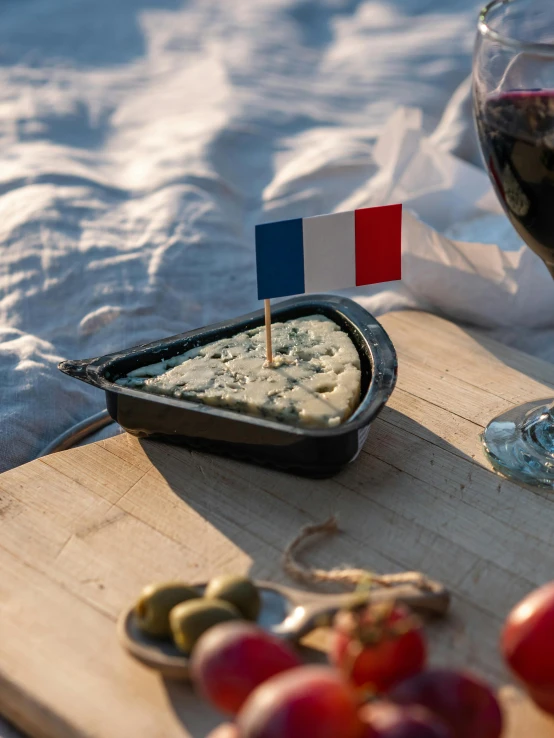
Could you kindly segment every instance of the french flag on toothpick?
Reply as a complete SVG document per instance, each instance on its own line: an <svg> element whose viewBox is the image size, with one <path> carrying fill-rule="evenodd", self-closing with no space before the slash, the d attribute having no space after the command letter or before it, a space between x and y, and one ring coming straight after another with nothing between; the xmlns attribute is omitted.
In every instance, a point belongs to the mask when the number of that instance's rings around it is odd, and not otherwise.
<svg viewBox="0 0 554 738"><path fill-rule="evenodd" d="M267 299L311 292L336 290L397 280L401 280L401 251L402 205L398 204L282 221L258 225L255 229L258 299Z"/></svg>

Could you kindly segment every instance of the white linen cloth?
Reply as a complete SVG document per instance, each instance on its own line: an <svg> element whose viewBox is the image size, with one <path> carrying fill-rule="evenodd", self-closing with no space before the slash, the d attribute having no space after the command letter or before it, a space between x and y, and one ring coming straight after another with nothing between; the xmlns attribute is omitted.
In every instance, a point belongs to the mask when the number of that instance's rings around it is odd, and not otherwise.
<svg viewBox="0 0 554 738"><path fill-rule="evenodd" d="M468 83L478 3L471 0L33 0L2 0L0 10L0 471L29 460L63 430L103 408L103 394L57 372L60 359L91 357L237 315L260 306L255 296L254 223L402 200L406 203L404 282L352 293L377 314L406 307L424 307L456 320L487 327L502 340L553 360L554 290L539 261L518 242L496 204L479 162L469 114ZM458 241L498 242L501 248Z"/></svg>

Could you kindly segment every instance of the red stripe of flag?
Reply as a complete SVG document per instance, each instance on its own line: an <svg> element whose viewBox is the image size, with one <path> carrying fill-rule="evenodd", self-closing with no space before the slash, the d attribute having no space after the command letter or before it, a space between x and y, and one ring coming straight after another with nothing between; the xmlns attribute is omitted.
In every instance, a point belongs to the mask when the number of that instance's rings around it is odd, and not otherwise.
<svg viewBox="0 0 554 738"><path fill-rule="evenodd" d="M355 211L355 246L356 268L356 286L373 284L401 279L401 241L402 219L402 204L360 209Z"/></svg>

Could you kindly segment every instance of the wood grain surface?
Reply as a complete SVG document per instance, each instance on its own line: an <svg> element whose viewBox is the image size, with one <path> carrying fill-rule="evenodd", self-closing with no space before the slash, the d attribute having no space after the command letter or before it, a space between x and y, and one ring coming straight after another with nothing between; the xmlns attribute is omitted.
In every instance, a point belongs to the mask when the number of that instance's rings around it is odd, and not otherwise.
<svg viewBox="0 0 554 738"><path fill-rule="evenodd" d="M0 712L35 738L202 737L221 720L185 686L168 682L134 662L117 646L115 619L148 581L174 578L204 580L217 572L248 572L256 578L287 582L280 565L281 551L301 526L337 513L342 533L308 549L305 557L322 568L346 564L386 573L416 568L449 585L454 595L450 617L428 627L433 663L470 667L499 686L509 681L498 654L497 644L500 625L510 607L535 586L554 578L554 498L550 492L523 488L492 473L482 454L478 435L490 417L518 403L554 395L554 366L513 351L426 313L388 314L382 320L399 353L399 382L388 405L373 426L364 449L356 462L332 480L309 480L126 435L56 454L0 475ZM529 708L511 700L509 738L547 738L554 735L547 719L529 733Z"/></svg>

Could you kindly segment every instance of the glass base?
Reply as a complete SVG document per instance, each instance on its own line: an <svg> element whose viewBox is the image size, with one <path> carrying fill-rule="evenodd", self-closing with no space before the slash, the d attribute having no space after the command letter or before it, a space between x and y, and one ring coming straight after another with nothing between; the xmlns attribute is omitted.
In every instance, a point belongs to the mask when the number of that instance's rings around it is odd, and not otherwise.
<svg viewBox="0 0 554 738"><path fill-rule="evenodd" d="M524 484L554 489L554 419L552 413L553 400L540 400L516 407L497 417L489 424L481 436L486 455L495 469L507 477Z"/></svg>

